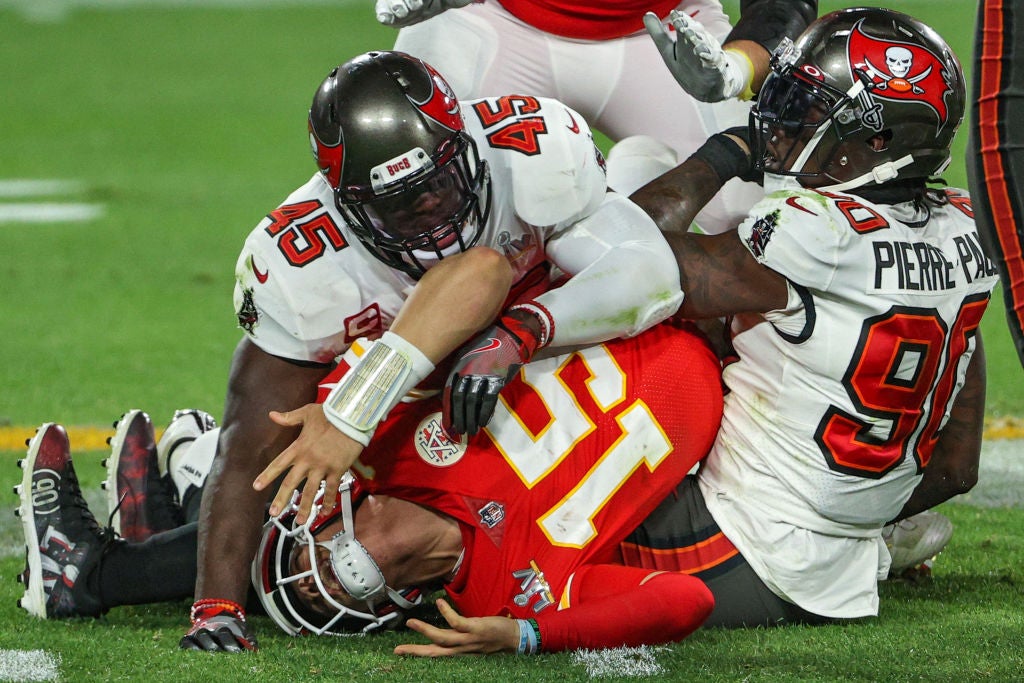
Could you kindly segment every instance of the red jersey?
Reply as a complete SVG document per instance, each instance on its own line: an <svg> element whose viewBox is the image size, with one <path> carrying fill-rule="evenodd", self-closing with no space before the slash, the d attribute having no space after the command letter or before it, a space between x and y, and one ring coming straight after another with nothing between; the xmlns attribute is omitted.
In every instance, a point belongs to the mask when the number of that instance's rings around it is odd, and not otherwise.
<svg viewBox="0 0 1024 683"><path fill-rule="evenodd" d="M648 10L663 18L680 4L677 0L501 0L501 5L510 13L526 23L545 32L567 37L588 40L603 40L617 38L631 34L643 29L642 17Z"/></svg>
<svg viewBox="0 0 1024 683"><path fill-rule="evenodd" d="M706 453L717 431L722 405L718 360L701 335L688 328L665 323L634 337L527 364L503 391L490 425L464 445L450 442L440 428L440 399L399 404L379 428L352 471L370 493L389 495L422 504L460 521L466 553L460 569L446 589L456 609L469 616L506 615L529 619L571 604L578 588L569 589L574 572L586 566L614 562L618 545Z"/></svg>

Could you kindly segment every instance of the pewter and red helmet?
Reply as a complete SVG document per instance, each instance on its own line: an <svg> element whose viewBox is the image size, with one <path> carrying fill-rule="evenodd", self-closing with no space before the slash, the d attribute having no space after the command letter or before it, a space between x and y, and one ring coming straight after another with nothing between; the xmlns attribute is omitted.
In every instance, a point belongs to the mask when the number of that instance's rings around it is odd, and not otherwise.
<svg viewBox="0 0 1024 683"><path fill-rule="evenodd" d="M771 72L762 87L750 117L755 165L766 172L800 177L804 184L842 190L899 179L926 178L943 172L950 160L950 145L964 114L966 90L960 62L942 38L924 23L899 12L878 8L852 8L826 14L811 24L795 42L784 41L771 57ZM806 144L785 144L785 140L797 140Z"/></svg>
<svg viewBox="0 0 1024 683"><path fill-rule="evenodd" d="M475 142L467 135L457 98L444 78L425 62L400 52L379 51L363 54L335 68L317 89L309 114L310 141L318 167L334 191L336 204L358 239L377 259L416 278L442 257L468 249L478 240L490 210L490 181L486 163L479 157Z"/></svg>

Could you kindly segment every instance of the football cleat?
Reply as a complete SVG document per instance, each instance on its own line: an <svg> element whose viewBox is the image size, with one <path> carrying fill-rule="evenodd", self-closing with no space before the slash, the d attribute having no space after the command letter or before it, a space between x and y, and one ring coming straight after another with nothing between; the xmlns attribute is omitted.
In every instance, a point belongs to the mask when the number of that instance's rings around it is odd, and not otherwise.
<svg viewBox="0 0 1024 683"><path fill-rule="evenodd" d="M89 593L87 578L111 545L116 542L112 529L102 529L90 511L82 495L72 462L68 437L63 426L46 422L29 442L27 456L20 464L23 470L22 483L18 489L20 504L19 508L26 548L26 568L17 578L25 587L24 595L17 603L33 616L45 619L85 616L101 616L105 611L98 597Z"/></svg>
<svg viewBox="0 0 1024 683"><path fill-rule="evenodd" d="M170 460L175 449L183 444L190 443L204 433L217 427L215 419L206 412L196 409L180 409L176 411L157 444L157 454L160 476L167 477L171 468Z"/></svg>
<svg viewBox="0 0 1024 683"><path fill-rule="evenodd" d="M883 538L890 553L891 559L890 576L899 576L908 570L918 569L923 565L929 571L931 563L937 554L945 548L954 532L952 522L942 514L931 510L926 510L883 528Z"/></svg>
<svg viewBox="0 0 1024 683"><path fill-rule="evenodd" d="M111 454L104 462L108 474L102 485L106 491L111 515L110 524L121 537L129 541L142 541L157 533L178 527L183 523L180 507L175 499L173 486L169 479L160 476L153 424L148 415L141 410L133 409L125 413L115 425L116 431L110 440Z"/></svg>

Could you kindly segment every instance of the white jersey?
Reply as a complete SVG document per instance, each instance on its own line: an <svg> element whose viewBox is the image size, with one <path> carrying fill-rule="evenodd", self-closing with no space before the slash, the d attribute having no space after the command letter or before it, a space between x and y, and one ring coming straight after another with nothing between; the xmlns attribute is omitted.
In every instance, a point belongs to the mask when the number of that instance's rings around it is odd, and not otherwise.
<svg viewBox="0 0 1024 683"><path fill-rule="evenodd" d="M331 362L359 337L375 338L388 329L416 283L412 278L383 264L364 248L336 208L330 186L318 172L257 225L246 241L236 267L235 305L239 322L254 343L269 354L300 361ZM478 243L504 252L512 263L517 283L550 260L570 273L574 264L566 265L544 253L552 238L565 234L580 220L612 202L628 200L606 192L604 161L583 118L555 100L515 96L462 102L467 133L476 141L480 156L487 162L491 176L492 203L489 218ZM652 221L647 228L662 239ZM634 214L650 220L633 204ZM667 260L672 252L664 245Z"/></svg>
<svg viewBox="0 0 1024 683"><path fill-rule="evenodd" d="M750 103L732 99L714 104L697 101L679 86L641 22L645 11L653 9L666 16L671 8L664 2L641 3L608 0L550 1L517 0L506 9L500 1L490 0L447 11L399 31L393 49L419 57L443 74L460 100L522 91L559 100L582 114L585 119L614 142L638 135L650 136L672 148L676 157L669 167L682 162L716 132L748 122ZM695 220L705 232L717 234L734 228L764 193L759 185L732 178L701 211ZM715 37L722 41L732 28L719 0L684 0L675 7L698 20ZM604 25L617 13L630 15L628 33L615 37L586 32L586 15L596 15ZM568 37L547 23L560 18L565 26L581 32ZM626 193L652 179L648 177L613 189Z"/></svg>
<svg viewBox="0 0 1024 683"><path fill-rule="evenodd" d="M948 204L918 214L911 203L880 206L855 197L804 190L773 193L758 205L738 232L755 259L789 279L790 299L786 310L737 317L733 324L734 345L740 360L726 367L723 378L729 387L720 434L698 478L711 514L762 579L777 594L819 615L849 618L877 614L877 577L883 577L890 562L880 536L881 527L898 513L918 483L959 389L975 346L975 333L997 278L993 264L982 253L966 192L947 189Z"/></svg>

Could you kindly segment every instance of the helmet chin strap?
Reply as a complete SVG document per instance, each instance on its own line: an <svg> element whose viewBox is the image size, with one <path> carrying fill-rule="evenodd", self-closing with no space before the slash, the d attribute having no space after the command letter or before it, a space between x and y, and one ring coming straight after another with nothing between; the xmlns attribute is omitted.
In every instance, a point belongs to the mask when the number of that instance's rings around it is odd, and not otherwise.
<svg viewBox="0 0 1024 683"><path fill-rule="evenodd" d="M874 167L868 172L850 180L841 183L815 188L827 191L842 191L863 186L871 182L882 184L895 179L899 176L899 169L909 165L913 162L913 154L908 154L898 159L880 164Z"/></svg>
<svg viewBox="0 0 1024 683"><path fill-rule="evenodd" d="M831 121L827 121L816 129L813 135L807 142L798 157L790 166L790 171L796 173L802 172L805 165L817 147L825 133L831 128Z"/></svg>
<svg viewBox="0 0 1024 683"><path fill-rule="evenodd" d="M881 184L896 179L899 175L899 169L909 165L913 162L913 157L910 153L901 158L876 165L866 173L844 182L815 188L820 190L831 191L842 191L859 187L871 182ZM826 125L820 127L805 147L801 154L793 165L794 168L801 169L817 146L823 134L832 125L830 120ZM854 103L865 89L864 81L855 78L855 82L845 93L849 103Z"/></svg>

